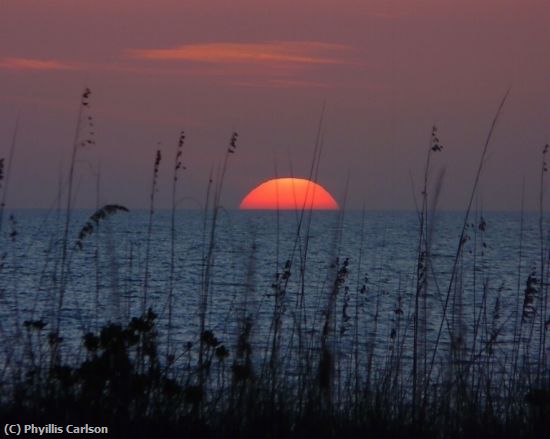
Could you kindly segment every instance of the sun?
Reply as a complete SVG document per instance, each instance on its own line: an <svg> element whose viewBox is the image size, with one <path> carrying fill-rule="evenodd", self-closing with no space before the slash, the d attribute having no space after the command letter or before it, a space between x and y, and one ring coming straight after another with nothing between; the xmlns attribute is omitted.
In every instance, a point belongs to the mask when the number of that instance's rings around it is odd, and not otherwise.
<svg viewBox="0 0 550 439"><path fill-rule="evenodd" d="M307 179L299 178L275 178L262 183L249 192L243 199L240 204L240 209L245 210L298 210L302 209L327 210L337 210L339 206L330 193L317 183Z"/></svg>

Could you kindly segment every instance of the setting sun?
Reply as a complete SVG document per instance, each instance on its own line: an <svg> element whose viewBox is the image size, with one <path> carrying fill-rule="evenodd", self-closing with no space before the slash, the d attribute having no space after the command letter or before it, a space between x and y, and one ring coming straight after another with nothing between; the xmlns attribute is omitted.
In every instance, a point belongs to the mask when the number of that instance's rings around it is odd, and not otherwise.
<svg viewBox="0 0 550 439"><path fill-rule="evenodd" d="M259 185L248 193L244 198L240 204L240 209L249 210L273 210L277 209L286 210L305 209L328 210L335 210L339 208L337 203L328 191L327 191L320 185L310 180L299 178L279 178L269 180Z"/></svg>

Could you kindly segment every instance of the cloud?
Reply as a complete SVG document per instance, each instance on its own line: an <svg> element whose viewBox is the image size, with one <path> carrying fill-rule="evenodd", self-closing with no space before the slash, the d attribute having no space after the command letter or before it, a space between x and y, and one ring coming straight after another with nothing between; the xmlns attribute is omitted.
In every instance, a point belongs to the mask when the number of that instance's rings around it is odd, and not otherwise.
<svg viewBox="0 0 550 439"><path fill-rule="evenodd" d="M235 81L231 82L232 85L244 87L259 87L263 88L267 87L278 88L325 88L329 86L327 83L315 81L287 80L285 79L267 79L269 80L246 81Z"/></svg>
<svg viewBox="0 0 550 439"><path fill-rule="evenodd" d="M318 42L268 42L264 43L209 43L185 45L169 49L134 49L127 52L129 56L140 59L186 61L209 63L257 63L264 64L283 63L306 64L340 64L345 63L341 56L343 52L349 51L350 47L338 44Z"/></svg>
<svg viewBox="0 0 550 439"><path fill-rule="evenodd" d="M73 70L78 68L75 65L55 60L45 60L26 58L4 58L0 60L0 69L23 70L39 70L43 71L68 70Z"/></svg>

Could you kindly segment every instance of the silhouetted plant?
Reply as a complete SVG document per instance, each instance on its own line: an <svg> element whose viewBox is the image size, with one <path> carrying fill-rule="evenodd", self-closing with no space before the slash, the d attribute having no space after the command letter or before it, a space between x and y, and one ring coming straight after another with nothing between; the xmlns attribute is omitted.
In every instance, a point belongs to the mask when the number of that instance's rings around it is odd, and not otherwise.
<svg viewBox="0 0 550 439"><path fill-rule="evenodd" d="M146 239L145 259L144 272L143 291L142 310L144 314L147 307L148 296L149 280L149 269L153 221L153 217L155 210L155 197L157 190L157 184L160 161L161 161L161 152L159 148L156 152L154 164L150 198L149 215Z"/></svg>
<svg viewBox="0 0 550 439"><path fill-rule="evenodd" d="M81 229L78 235L78 238L75 245L81 251L83 247L83 243L84 239L91 235L102 220L115 213L120 212L130 212L126 207L114 204L110 204L104 206L96 211L91 215L89 219Z"/></svg>

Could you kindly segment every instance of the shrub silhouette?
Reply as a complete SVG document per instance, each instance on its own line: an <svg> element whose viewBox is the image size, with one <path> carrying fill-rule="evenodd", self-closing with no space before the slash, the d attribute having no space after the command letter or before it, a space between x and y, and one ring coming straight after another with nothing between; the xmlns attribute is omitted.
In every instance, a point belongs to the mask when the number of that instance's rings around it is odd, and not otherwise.
<svg viewBox="0 0 550 439"><path fill-rule="evenodd" d="M46 375L41 378L41 371L37 368L29 370L24 381L16 389L16 400L25 401L25 406L18 407L15 411L34 417L39 416L54 420L59 413L80 418L85 415L86 420L99 420L107 424L111 421L121 422L145 418L161 419L174 413L176 406L180 404L184 395L182 387L161 369L157 351L157 333L155 327L156 314L150 309L140 317L135 317L125 326L115 323L109 323L96 334L89 332L83 336L82 345L87 357L77 366L62 364L56 356ZM40 321L28 321L25 326L30 331L41 331L45 328ZM59 336L49 348L58 352L58 345L62 340Z"/></svg>

